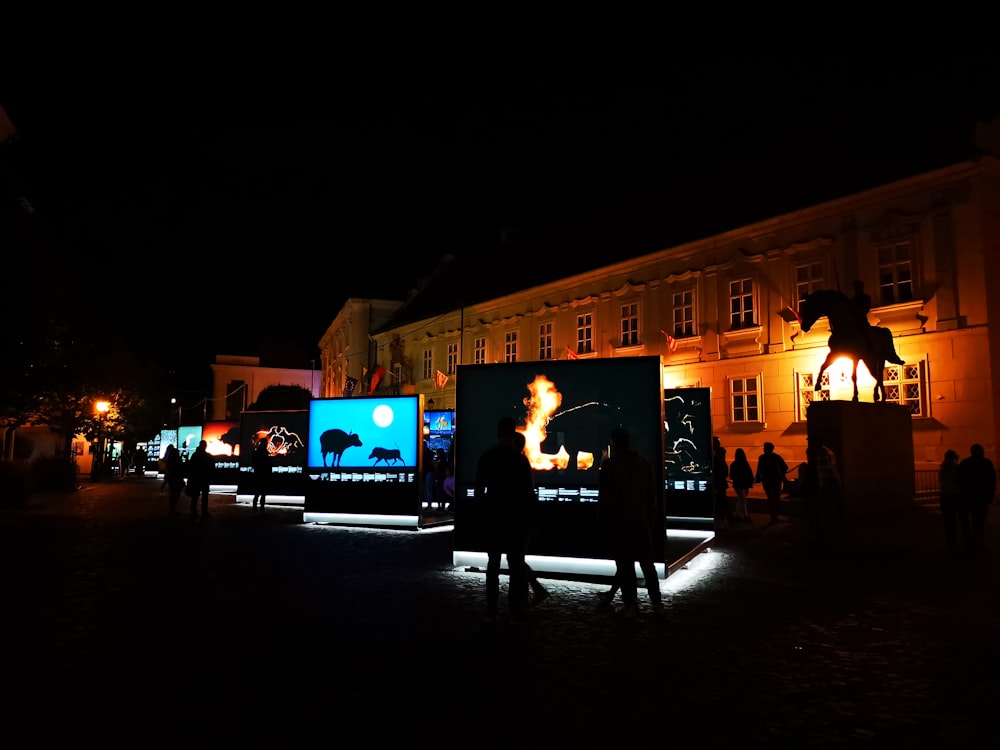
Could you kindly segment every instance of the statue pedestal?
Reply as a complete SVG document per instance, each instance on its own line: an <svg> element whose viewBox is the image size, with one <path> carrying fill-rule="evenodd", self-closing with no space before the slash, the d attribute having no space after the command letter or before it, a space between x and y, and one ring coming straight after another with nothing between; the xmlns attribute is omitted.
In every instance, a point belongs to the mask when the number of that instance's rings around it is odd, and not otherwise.
<svg viewBox="0 0 1000 750"><path fill-rule="evenodd" d="M911 415L907 408L897 404L844 401L821 401L810 404L807 414L807 435L819 437L837 456L837 462L843 483L844 511L850 516L902 509L913 503L915 492L915 473Z"/></svg>

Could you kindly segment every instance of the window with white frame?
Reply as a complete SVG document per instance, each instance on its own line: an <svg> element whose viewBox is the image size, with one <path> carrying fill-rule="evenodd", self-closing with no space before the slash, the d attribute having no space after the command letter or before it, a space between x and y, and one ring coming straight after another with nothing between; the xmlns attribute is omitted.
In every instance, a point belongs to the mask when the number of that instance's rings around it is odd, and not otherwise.
<svg viewBox="0 0 1000 750"><path fill-rule="evenodd" d="M486 337L476 337L474 340L474 345L473 349L474 353L474 359L473 357L474 364L486 364L486 357L487 353L486 348Z"/></svg>
<svg viewBox="0 0 1000 750"><path fill-rule="evenodd" d="M518 350L518 335L517 331L508 331L505 335L505 346L504 361L508 363L515 362L517 361Z"/></svg>
<svg viewBox="0 0 1000 750"><path fill-rule="evenodd" d="M577 316L577 335L576 350L577 354L593 353L593 345L593 313L582 313Z"/></svg>
<svg viewBox="0 0 1000 750"><path fill-rule="evenodd" d="M694 290L690 289L673 293L673 337L680 338L694 335L695 330L694 309Z"/></svg>
<svg viewBox="0 0 1000 750"><path fill-rule="evenodd" d="M904 241L878 247L879 275L879 289L880 305L885 306L913 300L913 269L911 251L911 242Z"/></svg>
<svg viewBox="0 0 1000 750"><path fill-rule="evenodd" d="M762 408L761 375L741 378L731 378L730 383L730 415L732 423L758 423L763 421Z"/></svg>
<svg viewBox="0 0 1000 750"><path fill-rule="evenodd" d="M753 291L753 281L749 278L730 281L730 319L731 328L736 329L755 325Z"/></svg>
<svg viewBox="0 0 1000 750"><path fill-rule="evenodd" d="M626 303L621 305L621 347L636 346L639 344L639 307L637 302Z"/></svg>
<svg viewBox="0 0 1000 750"><path fill-rule="evenodd" d="M539 360L553 359L553 324L550 320L550 322L539 323Z"/></svg>
<svg viewBox="0 0 1000 750"><path fill-rule="evenodd" d="M796 421L806 421L808 406L815 401L831 401L830 373L826 370L820 378L820 390L815 389L816 382L815 375L811 373L801 373L797 374L798 384L798 394L796 417Z"/></svg>
<svg viewBox="0 0 1000 750"><path fill-rule="evenodd" d="M448 344L447 352L447 375L454 375L456 371L459 357L459 344L455 342Z"/></svg>
<svg viewBox="0 0 1000 750"><path fill-rule="evenodd" d="M887 403L896 403L907 407L912 417L920 417L927 416L925 373L923 361L901 365L887 365L883 371L883 382L885 389L885 399Z"/></svg>
<svg viewBox="0 0 1000 750"><path fill-rule="evenodd" d="M797 305L801 305L804 299L810 294L823 288L823 261L814 261L798 264L795 269L796 277L796 293Z"/></svg>
<svg viewBox="0 0 1000 750"><path fill-rule="evenodd" d="M422 355L422 378L426 380L431 378L433 375L433 353L432 349L424 349Z"/></svg>

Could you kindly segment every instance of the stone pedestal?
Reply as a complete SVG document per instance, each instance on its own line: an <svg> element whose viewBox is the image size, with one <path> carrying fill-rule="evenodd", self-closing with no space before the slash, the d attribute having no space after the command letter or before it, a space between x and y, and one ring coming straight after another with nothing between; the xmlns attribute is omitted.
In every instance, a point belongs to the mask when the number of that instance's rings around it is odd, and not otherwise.
<svg viewBox="0 0 1000 750"><path fill-rule="evenodd" d="M851 516L902 509L913 502L915 493L915 474L911 416L907 408L897 404L844 401L823 401L810 404L807 415L807 435L819 437L837 456L837 462L843 483L843 495L846 513Z"/></svg>

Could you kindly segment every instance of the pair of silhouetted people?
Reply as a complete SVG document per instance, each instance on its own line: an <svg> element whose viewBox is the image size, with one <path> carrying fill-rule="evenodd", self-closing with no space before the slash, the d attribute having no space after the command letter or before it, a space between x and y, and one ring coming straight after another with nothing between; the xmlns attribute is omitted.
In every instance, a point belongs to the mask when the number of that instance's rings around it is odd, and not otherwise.
<svg viewBox="0 0 1000 750"><path fill-rule="evenodd" d="M800 468L803 497L805 501L810 528L810 533L814 540L821 542L835 541L840 533L843 520L842 483L834 452L818 437L810 435L807 439L807 463Z"/></svg>
<svg viewBox="0 0 1000 750"><path fill-rule="evenodd" d="M251 460L252 474L252 479L254 486L254 494L252 500L252 512L256 512L259 501L260 513L265 513L266 496L269 488L272 471L272 466L267 437L257 441L255 445Z"/></svg>

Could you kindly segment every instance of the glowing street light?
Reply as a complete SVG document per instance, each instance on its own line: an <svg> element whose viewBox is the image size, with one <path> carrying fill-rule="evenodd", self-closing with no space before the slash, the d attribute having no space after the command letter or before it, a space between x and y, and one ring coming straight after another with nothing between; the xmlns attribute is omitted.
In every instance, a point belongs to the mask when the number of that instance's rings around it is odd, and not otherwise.
<svg viewBox="0 0 1000 750"><path fill-rule="evenodd" d="M110 403L103 400L95 402L95 408L99 416L98 441L98 449L97 460L93 463L91 475L92 480L99 480L103 474L105 458L105 444L106 422L107 416L110 409Z"/></svg>

